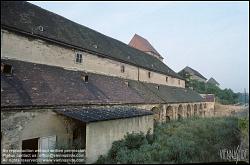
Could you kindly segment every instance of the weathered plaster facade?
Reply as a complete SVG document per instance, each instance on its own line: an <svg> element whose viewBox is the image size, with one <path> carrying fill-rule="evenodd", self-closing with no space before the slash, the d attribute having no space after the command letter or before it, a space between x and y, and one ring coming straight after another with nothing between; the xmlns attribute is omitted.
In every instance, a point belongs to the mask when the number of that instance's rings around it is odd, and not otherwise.
<svg viewBox="0 0 250 165"><path fill-rule="evenodd" d="M1 146L5 149L22 149L22 144L23 140L55 136L57 144L61 145L72 146L74 143L74 130L80 128L80 147L86 149L87 163L92 163L97 160L98 156L107 153L111 146L113 141L122 139L127 132L141 132L145 133L149 130L153 131L153 127L154 121L160 122L166 122L194 116L206 117L213 116L214 102L204 102L195 91L189 92L185 87L185 81L179 77L176 73L170 74L171 70L165 64L154 62L162 66L157 69L150 66L155 57L133 50L123 43L118 42L83 27L80 29L78 25L51 14L55 19L46 18L47 11L33 6L25 2L21 2L14 7L8 4L2 8L6 10L4 20L2 24L6 24L5 28L1 28L1 59L18 61L20 70L14 70L13 77L2 74L2 67L9 65L1 64L1 83L5 84L5 89L1 89L1 94L5 92L5 101L1 102L1 107L7 108L1 114ZM52 110L61 106L68 106L68 102L72 109L78 106L87 107L99 107L104 106L107 111L113 106L129 106L129 110L133 107L154 112L154 115L136 116L131 117L90 122L83 122L83 120L67 117ZM114 49L112 56L108 53L107 59L93 53L95 51L79 51L77 44L83 44L85 50L89 48L88 46L96 42L107 49ZM32 24L32 18L43 25L58 25L58 27L48 26L37 34L33 34L33 28L37 26ZM18 22L18 19L13 22L9 21L8 17L23 16L28 22ZM96 73L101 75L93 75L89 78L91 81L86 81L86 75L78 76L79 72L73 71L82 71L81 74L89 73ZM137 55L137 59L136 63L132 63L130 59L126 59L127 55ZM63 36L65 29L72 33L72 29L76 28L75 34L80 34L72 36L70 34ZM82 63L76 63L76 53L82 54ZM73 39L78 41L68 44L76 44L71 47L62 42ZM21 5L27 5L30 10L25 11L19 10ZM25 63L20 64L20 61L32 63L32 66ZM27 96L29 103L21 96ZM127 79L136 81L129 84ZM149 87L149 83L153 83L153 89ZM115 80L114 77L119 77L123 80ZM115 42L106 45L106 41ZM77 40L82 35L84 40ZM7 104L12 99L13 105ZM32 108L35 107L51 107L49 108ZM29 11L34 14L29 16ZM43 66L38 67L38 64L43 64ZM56 34L58 29L60 35ZM96 41L89 41L92 39L96 39ZM58 66L52 68L47 66ZM36 10L40 10L35 15ZM41 16L45 18L40 20ZM55 28L54 31L49 28ZM89 37L90 34L94 36Z"/></svg>
<svg viewBox="0 0 250 165"><path fill-rule="evenodd" d="M86 133L87 137L86 146L87 150L86 151L87 163L90 162L95 162L100 155L104 155L108 152L112 145L113 141L119 140L124 138L124 135L126 135L126 133L131 133L133 132L138 133L143 132L145 135L149 130L153 133L153 116L145 116L141 117L131 118L116 120L104 121L91 123L87 124Z"/></svg>
<svg viewBox="0 0 250 165"><path fill-rule="evenodd" d="M74 142L73 137L73 133L76 128L81 128L83 132L85 131L84 137L82 137L83 144L81 149L86 149L86 156L87 158L86 163L92 163L96 161L100 155L106 154L111 147L114 141L122 139L127 133L138 132L136 133L143 132L145 135L149 129L153 133L153 115L148 116L136 117L130 118L96 122L87 123L85 124L73 119L58 114L54 112L50 109L33 109L35 110L1 111L1 130L2 136L1 143L5 150L12 150L10 149L21 150L22 148L22 141L30 139L47 137L56 136L56 143L59 147L64 146L72 146ZM5 159L3 156L1 160Z"/></svg>
<svg viewBox="0 0 250 165"><path fill-rule="evenodd" d="M78 70L101 74L129 79L133 80L137 80L145 82L180 87L185 88L185 81L183 80L159 73L151 71L128 64L105 58L77 50L64 47L41 40L30 37L25 37L9 31L1 29L1 37L2 41L1 43L2 59L13 59L35 63L62 67L66 69L73 70ZM75 60L76 52L82 53L83 57L83 63L76 63ZM125 66L125 71L121 73L121 66ZM148 72L151 72L151 78L148 77ZM166 82L166 77L169 79Z"/></svg>

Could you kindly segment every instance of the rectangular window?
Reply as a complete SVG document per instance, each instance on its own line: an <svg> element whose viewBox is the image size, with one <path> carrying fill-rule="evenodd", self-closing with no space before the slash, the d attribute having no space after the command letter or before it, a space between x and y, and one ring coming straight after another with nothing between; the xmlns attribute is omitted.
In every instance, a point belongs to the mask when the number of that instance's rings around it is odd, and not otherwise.
<svg viewBox="0 0 250 165"><path fill-rule="evenodd" d="M148 72L148 78L151 78L151 72Z"/></svg>
<svg viewBox="0 0 250 165"><path fill-rule="evenodd" d="M31 139L23 140L22 143L22 155L21 159L25 162L25 161L29 161L30 160L33 161L33 159L37 159L38 157L38 152L35 151L38 150L38 138L33 138L35 139ZM33 156L29 158L29 157L22 156L26 154L33 155ZM32 150L32 152L24 152L27 150ZM29 160L27 160L28 158Z"/></svg>
<svg viewBox="0 0 250 165"><path fill-rule="evenodd" d="M168 77L166 77L166 82L168 82Z"/></svg>
<svg viewBox="0 0 250 165"><path fill-rule="evenodd" d="M75 60L76 58L76 63L82 63L82 54L80 53L76 53L76 57Z"/></svg>
<svg viewBox="0 0 250 165"><path fill-rule="evenodd" d="M180 80L178 80L178 84L180 85Z"/></svg>
<svg viewBox="0 0 250 165"><path fill-rule="evenodd" d="M125 66L123 64L121 67L121 72L124 73L125 71Z"/></svg>

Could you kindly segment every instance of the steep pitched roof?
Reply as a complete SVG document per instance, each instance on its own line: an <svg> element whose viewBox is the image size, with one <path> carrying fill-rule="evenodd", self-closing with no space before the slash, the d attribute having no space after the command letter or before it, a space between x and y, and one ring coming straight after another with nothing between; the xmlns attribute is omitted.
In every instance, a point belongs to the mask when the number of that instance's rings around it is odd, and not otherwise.
<svg viewBox="0 0 250 165"><path fill-rule="evenodd" d="M1 1L1 28L19 32L26 35L31 35L46 40L67 46L90 52L97 55L134 65L157 72L165 74L182 79L184 79L181 77L161 61L143 52L129 46L117 40L102 34L89 28L69 20L63 17L46 10L34 5L27 2L11 1Z"/></svg>
<svg viewBox="0 0 250 165"><path fill-rule="evenodd" d="M152 103L191 102L203 101L199 94L188 89L172 87L161 85L160 90L156 90L157 84L150 84L137 81L122 79L122 78L107 76L91 73L87 73L80 71L65 70L65 69L58 67L45 65L13 60L3 60L2 58L1 63L12 65L13 69L13 76L8 76L2 73L1 74L1 107L35 106L47 106L70 105L101 104L141 104L139 103L148 104ZM81 77L84 75L88 75L88 82L84 82Z"/></svg>
<svg viewBox="0 0 250 165"><path fill-rule="evenodd" d="M178 73L186 72L191 73L191 72L195 75L205 80L207 80L207 78L206 78L201 74L199 72L188 66L187 66Z"/></svg>
<svg viewBox="0 0 250 165"><path fill-rule="evenodd" d="M142 51L145 52L151 52L155 54L162 59L163 59L163 58L150 43L144 38L136 34L135 34L129 43L129 47L130 46L137 49Z"/></svg>
<svg viewBox="0 0 250 165"><path fill-rule="evenodd" d="M212 77L206 82L209 83L217 85L221 85Z"/></svg>

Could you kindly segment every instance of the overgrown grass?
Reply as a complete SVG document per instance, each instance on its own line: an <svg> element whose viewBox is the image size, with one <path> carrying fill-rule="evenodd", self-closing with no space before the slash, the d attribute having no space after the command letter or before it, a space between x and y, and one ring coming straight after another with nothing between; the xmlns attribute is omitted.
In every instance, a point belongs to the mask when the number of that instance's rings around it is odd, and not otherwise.
<svg viewBox="0 0 250 165"><path fill-rule="evenodd" d="M148 133L147 135L139 134L127 134L124 140L114 142L110 151L106 156L101 156L96 163L104 164L105 163L120 163L124 164L133 163L183 163L208 162L216 162L221 161L219 153L219 149L230 148L234 148L240 144L240 137L238 119L230 117L231 118L196 118L179 121L175 121L156 126L152 135Z"/></svg>

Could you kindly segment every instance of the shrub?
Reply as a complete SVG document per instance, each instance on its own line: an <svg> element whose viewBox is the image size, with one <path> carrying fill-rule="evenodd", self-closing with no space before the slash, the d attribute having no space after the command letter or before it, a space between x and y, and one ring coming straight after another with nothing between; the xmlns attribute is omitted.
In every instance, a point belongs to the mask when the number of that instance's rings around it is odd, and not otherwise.
<svg viewBox="0 0 250 165"><path fill-rule="evenodd" d="M127 134L124 140L114 142L112 147L106 157L100 157L98 161L101 161L107 163L121 163L125 164L132 163L180 163L215 162L222 161L218 154L220 149L234 147L240 144L240 134L238 126L238 119L230 117L231 118L195 118L179 121L174 121L156 126L152 135L149 130L145 136L143 133L137 133ZM241 124L243 128L245 124Z"/></svg>

